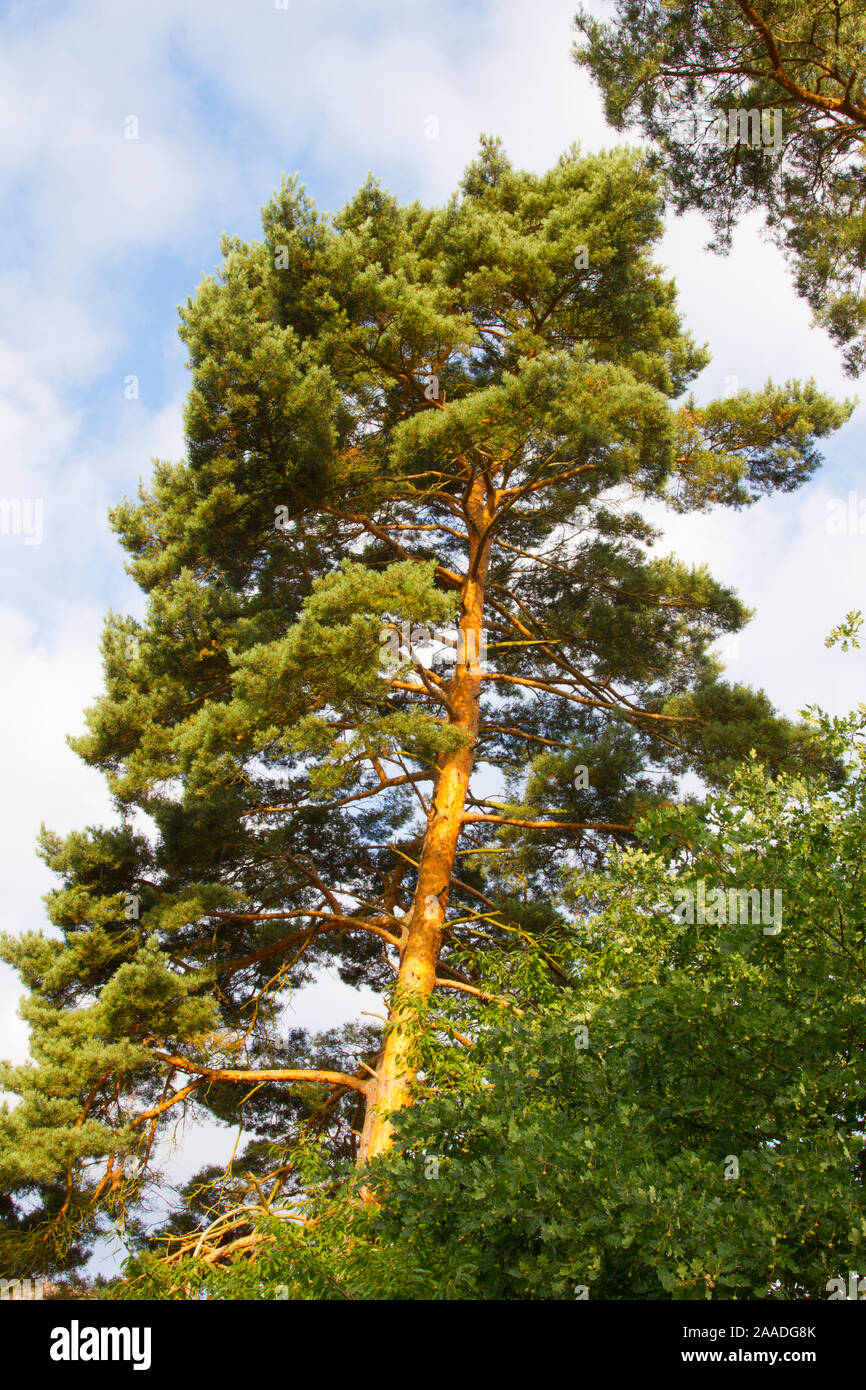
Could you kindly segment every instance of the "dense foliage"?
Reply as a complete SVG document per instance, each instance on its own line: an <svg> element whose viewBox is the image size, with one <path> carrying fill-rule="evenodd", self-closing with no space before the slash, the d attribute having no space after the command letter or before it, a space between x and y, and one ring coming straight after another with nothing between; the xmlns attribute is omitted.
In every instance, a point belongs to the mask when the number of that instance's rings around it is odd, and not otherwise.
<svg viewBox="0 0 866 1390"><path fill-rule="evenodd" d="M524 1008L503 1004L479 1021L452 1007L443 1011L422 1100L397 1121L402 1153L378 1161L377 1209L335 1203L311 1183L308 1228L279 1228L260 1259L224 1272L189 1266L184 1275L215 1297L557 1299L827 1298L828 1281L861 1267L866 1231L866 1070L862 1039L866 984L866 919L860 883L866 856L866 706L847 720L814 715L829 750L845 759L845 787L808 784L794 774L772 779L753 757L739 769L728 791L698 804L655 810L640 824L638 845L615 855L608 874L572 880L577 925L546 940L551 953L517 956L489 987L519 991ZM782 893L782 922L687 922L676 909L677 891L767 889ZM126 1293L137 1296L184 1287L178 1272L145 1264ZM550 967L553 952L568 981ZM455 1028L472 1036L455 1043Z"/></svg>

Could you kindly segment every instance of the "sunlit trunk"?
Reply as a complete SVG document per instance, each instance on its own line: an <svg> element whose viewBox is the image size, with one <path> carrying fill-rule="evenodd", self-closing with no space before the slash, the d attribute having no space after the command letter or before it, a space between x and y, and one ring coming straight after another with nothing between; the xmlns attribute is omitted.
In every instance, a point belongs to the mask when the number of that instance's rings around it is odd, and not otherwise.
<svg viewBox="0 0 866 1390"><path fill-rule="evenodd" d="M415 895L407 918L391 1018L368 1097L358 1159L360 1165L391 1147L393 1114L411 1102L411 1087L416 1073L415 1048L417 1006L422 1005L434 988L449 890L474 760L479 721L484 590L489 560L489 538L484 534L491 518L480 479L475 481L468 500L469 569L461 591L459 628L461 635L454 675L447 691L453 710L448 721L469 736L465 746L440 758L431 812L421 851Z"/></svg>

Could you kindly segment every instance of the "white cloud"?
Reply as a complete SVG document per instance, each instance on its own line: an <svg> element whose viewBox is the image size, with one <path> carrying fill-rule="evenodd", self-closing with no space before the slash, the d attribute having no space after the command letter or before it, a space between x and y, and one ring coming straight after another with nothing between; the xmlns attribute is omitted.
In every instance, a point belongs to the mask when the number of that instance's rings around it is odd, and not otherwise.
<svg viewBox="0 0 866 1390"><path fill-rule="evenodd" d="M16 353L0 340L0 434L3 440L3 495L29 494L38 484L42 464L56 461L74 438L76 427L76 414L63 406L50 382L40 377L27 355Z"/></svg>
<svg viewBox="0 0 866 1390"><path fill-rule="evenodd" d="M66 735L82 728L81 711L94 700L100 685L98 646L101 614L71 605L58 619L55 640L47 645L36 638L34 626L22 613L8 607L0 608L0 643L6 676L0 688L0 717L4 794L0 811L0 880L3 884L3 929L12 932L47 929L41 896L57 883L36 855L36 837L43 822L59 833L113 818L102 776L80 762L65 743ZM26 1050L26 1028L14 1014L22 989L17 977L5 966L0 969L0 1056L23 1061Z"/></svg>
<svg viewBox="0 0 866 1390"><path fill-rule="evenodd" d="M816 703L839 715L853 709L862 698L865 653L826 648L823 640L849 609L863 606L863 574L866 567L866 536L833 537L826 530L826 502L836 493L828 484L816 481L794 495L763 500L748 510L677 517L654 509L652 518L664 527L665 537L656 547L657 554L672 551L682 562L706 566L715 579L734 588L743 602L756 611L753 619L726 651L726 679L764 688L778 709L793 718L804 706Z"/></svg>

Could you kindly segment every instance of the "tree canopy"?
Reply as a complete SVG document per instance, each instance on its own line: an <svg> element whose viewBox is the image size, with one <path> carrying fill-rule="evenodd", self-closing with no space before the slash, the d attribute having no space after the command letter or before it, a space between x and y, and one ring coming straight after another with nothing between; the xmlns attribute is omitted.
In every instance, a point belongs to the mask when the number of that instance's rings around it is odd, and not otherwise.
<svg viewBox="0 0 866 1390"><path fill-rule="evenodd" d="M481 1012L491 1004L482 960L502 961L574 929L561 872L598 870L610 845L631 843L636 822L670 800L686 771L719 788L753 747L773 778L788 770L833 775L833 759L808 725L779 718L763 693L725 682L711 643L748 619L741 600L706 571L653 552L659 534L644 514L649 500L679 511L742 506L803 485L821 461L817 444L851 414L808 383L788 382L701 405L687 390L709 359L680 324L673 285L651 260L663 209L653 174L634 151L584 157L574 148L542 176L516 170L489 139L445 207L402 206L371 178L335 217L320 213L296 181L285 181L264 211L261 242L224 238L222 265L180 312L192 375L183 462L157 462L151 482L111 514L134 579L148 597L145 620L109 614L103 640L105 687L73 747L108 779L118 823L42 838L42 855L61 883L46 899L55 934L3 938L2 955L25 981L33 1061L1 1075L20 1103L0 1116L4 1238L35 1268L56 1265L110 1220L129 1220L158 1170L159 1144L185 1110L241 1126L251 1141L233 1168L231 1192L254 1206L267 1188L291 1204L304 1185L302 1156L312 1140L333 1166L370 1163L391 1148L395 1116L422 1092L435 998L456 993ZM388 994L388 1020L311 1034L291 1026L286 1000L325 969ZM546 970L565 988L562 967L548 950Z"/></svg>
<svg viewBox="0 0 866 1390"><path fill-rule="evenodd" d="M698 209L711 219L717 249L728 249L738 217L752 208L764 209L773 240L785 250L793 267L797 292L807 300L817 321L843 349L846 370L857 375L866 363L866 299L862 281L866 262L866 213L863 154L866 137L866 15L857 0L724 0L720 1L617 0L614 21L603 23L582 9L575 20L582 37L574 56L592 74L604 94L606 118L617 129L636 128L654 142L654 165L662 171L675 210ZM752 112L766 120L763 139L749 120L727 123L728 137L720 140L717 113Z"/></svg>

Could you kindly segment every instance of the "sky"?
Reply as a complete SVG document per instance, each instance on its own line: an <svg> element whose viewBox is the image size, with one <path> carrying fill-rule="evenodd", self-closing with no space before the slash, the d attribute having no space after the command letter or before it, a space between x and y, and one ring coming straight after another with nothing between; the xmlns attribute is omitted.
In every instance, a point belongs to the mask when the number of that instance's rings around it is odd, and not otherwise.
<svg viewBox="0 0 866 1390"><path fill-rule="evenodd" d="M10 504L0 518L0 644L5 678L0 687L0 859L5 931L39 930L46 921L41 899L53 882L33 849L41 821L60 833L113 818L100 775L80 764L65 743L100 690L99 636L107 609L143 616L143 597L129 580L106 510L149 478L153 460L183 457L182 407L188 384L176 310L218 263L221 232L257 237L260 210L284 173L297 173L321 208L336 211L371 171L398 197L438 204L451 194L484 133L500 135L514 164L540 172L574 141L590 152L622 142L605 124L597 90L570 59L574 0L178 0L121 6L114 0L27 0L0 8L0 497ZM658 549L707 566L756 612L750 627L726 648L729 677L762 687L787 715L813 703L840 714L862 697L864 653L826 649L823 638L863 598L866 522L835 535L827 527L833 501L866 511L862 461L866 415L862 406L825 447L825 466L799 493L764 500L747 512L666 518L666 540ZM741 225L727 259L705 251L710 229L698 215L672 221L658 254L678 284L684 323L714 354L694 390L701 401L743 387L810 376L836 396L856 395L826 334L812 327L779 253L762 236L758 217ZM15 1012L22 985L0 966L0 1056L23 1061L27 1031ZM334 981L296 1004L295 1023L330 1026L356 1011L345 988Z"/></svg>

